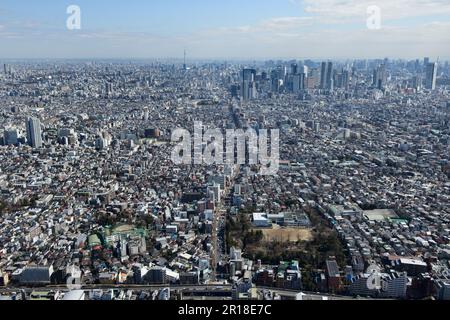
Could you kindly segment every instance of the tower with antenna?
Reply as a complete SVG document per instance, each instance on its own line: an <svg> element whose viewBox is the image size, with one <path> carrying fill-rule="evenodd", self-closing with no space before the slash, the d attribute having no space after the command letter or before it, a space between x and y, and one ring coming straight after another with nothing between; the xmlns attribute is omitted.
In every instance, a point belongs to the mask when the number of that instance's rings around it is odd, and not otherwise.
<svg viewBox="0 0 450 320"><path fill-rule="evenodd" d="M186 70L187 70L186 61L186 50L184 50L184 58L183 69Z"/></svg>

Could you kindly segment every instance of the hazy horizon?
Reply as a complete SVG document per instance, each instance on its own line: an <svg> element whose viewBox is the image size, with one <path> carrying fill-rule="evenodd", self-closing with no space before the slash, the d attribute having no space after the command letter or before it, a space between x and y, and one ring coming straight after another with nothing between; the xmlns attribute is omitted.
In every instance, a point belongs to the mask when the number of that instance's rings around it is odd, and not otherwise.
<svg viewBox="0 0 450 320"><path fill-rule="evenodd" d="M418 59L422 62L426 56L419 56L414 58L380 57L368 58L361 57L349 58L339 58L325 57L321 58L317 57L287 57L247 58L228 58L222 57L214 58L187 58L186 61L191 64L202 63L222 62L245 63L263 63L271 61L277 62L280 61L286 62L291 61L304 61L308 60L317 63L325 61L331 61L343 63L354 61L361 61L365 60L369 61L382 60L387 59L391 61L413 61ZM152 58L138 57L98 57L92 58L88 57L82 58L78 58L66 57L62 58L58 57L26 58L7 58L0 58L0 61L11 63L18 62L23 62L68 61L103 62L107 62L111 61L116 62L154 62L183 64L183 58L177 57L156 57ZM440 60L437 62L440 64L450 62L450 58L436 57ZM430 60L430 62L436 62L437 58L427 56Z"/></svg>

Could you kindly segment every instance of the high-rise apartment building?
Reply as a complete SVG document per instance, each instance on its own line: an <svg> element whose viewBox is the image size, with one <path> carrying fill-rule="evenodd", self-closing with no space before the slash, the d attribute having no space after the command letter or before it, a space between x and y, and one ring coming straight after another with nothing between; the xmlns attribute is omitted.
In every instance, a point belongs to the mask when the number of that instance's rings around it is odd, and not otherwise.
<svg viewBox="0 0 450 320"><path fill-rule="evenodd" d="M27 122L26 123L27 136L27 140L30 146L34 148L41 148L42 146L42 139L41 135L42 133L40 120L36 118L28 118Z"/></svg>

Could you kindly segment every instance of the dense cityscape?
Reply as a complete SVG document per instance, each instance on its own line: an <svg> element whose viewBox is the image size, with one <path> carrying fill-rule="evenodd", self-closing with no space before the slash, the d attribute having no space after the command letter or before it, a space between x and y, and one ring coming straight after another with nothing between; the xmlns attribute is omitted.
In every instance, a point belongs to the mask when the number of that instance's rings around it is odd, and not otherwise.
<svg viewBox="0 0 450 320"><path fill-rule="evenodd" d="M179 60L4 60L0 81L0 300L279 300L450 299L450 62L432 58L344 60L200 61L182 55ZM261 175L259 163L174 164L170 156L176 144L171 137L176 128L194 130L194 122L201 122L205 130L280 130L279 171L274 175Z"/></svg>

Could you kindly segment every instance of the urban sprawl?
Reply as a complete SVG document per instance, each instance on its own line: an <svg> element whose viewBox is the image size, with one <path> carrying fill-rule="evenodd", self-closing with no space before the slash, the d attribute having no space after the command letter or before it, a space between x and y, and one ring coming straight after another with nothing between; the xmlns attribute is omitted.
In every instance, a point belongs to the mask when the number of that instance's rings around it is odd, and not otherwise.
<svg viewBox="0 0 450 320"><path fill-rule="evenodd" d="M0 300L251 300L450 299L450 68L448 62L423 58L411 61L387 59L378 60L229 62L221 61L71 61L5 61L0 76ZM193 132L194 122L202 122L204 130L279 130L279 170L273 175L260 175L261 163L174 164L171 155L177 143L171 139L173 131L180 128ZM208 149L207 140L199 148Z"/></svg>

